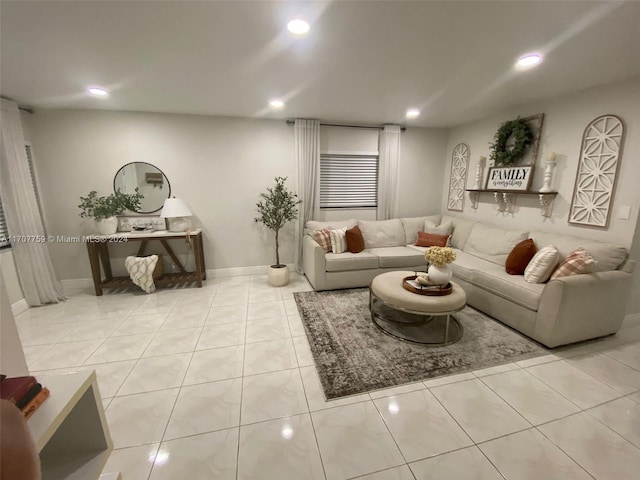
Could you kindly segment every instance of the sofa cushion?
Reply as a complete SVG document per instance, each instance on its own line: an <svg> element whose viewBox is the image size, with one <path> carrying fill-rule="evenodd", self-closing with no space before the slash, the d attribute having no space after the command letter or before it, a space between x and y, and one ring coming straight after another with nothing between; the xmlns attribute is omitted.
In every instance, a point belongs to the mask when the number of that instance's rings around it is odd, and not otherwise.
<svg viewBox="0 0 640 480"><path fill-rule="evenodd" d="M436 246L444 247L447 246L450 235L446 234L445 235L428 233L424 232L418 232L418 238L415 244L415 246L427 247Z"/></svg>
<svg viewBox="0 0 640 480"><path fill-rule="evenodd" d="M527 266L537 251L535 244L532 239L526 239L517 244L510 253L505 262L505 272L511 275L523 275Z"/></svg>
<svg viewBox="0 0 640 480"><path fill-rule="evenodd" d="M595 265L595 262L589 252L582 248L578 248L562 261L561 263L552 275L550 279L552 280L557 278L590 272Z"/></svg>
<svg viewBox="0 0 640 480"><path fill-rule="evenodd" d="M453 221L453 230L450 242L452 247L460 249L464 249L467 240L473 227L477 222L472 221L457 217L445 216L442 217L442 222Z"/></svg>
<svg viewBox="0 0 640 480"><path fill-rule="evenodd" d="M381 221L359 221L358 224L363 235L366 249L382 247L400 246L405 245L405 233L400 219L392 219Z"/></svg>
<svg viewBox="0 0 640 480"><path fill-rule="evenodd" d="M450 264L454 275L456 277L469 282L471 281L471 273L475 270L493 270L500 271L504 269L502 267L481 258L458 249L454 249L456 256L456 260Z"/></svg>
<svg viewBox="0 0 640 480"><path fill-rule="evenodd" d="M377 269L379 266L378 256L375 255L365 250L365 251L355 254L348 252L338 254L334 253L329 253L325 254L326 270L328 272L351 271L358 270Z"/></svg>
<svg viewBox="0 0 640 480"><path fill-rule="evenodd" d="M401 246L399 247L383 247L368 249L367 251L378 256L380 268L394 268L405 267L426 266L426 262L423 254L416 250L408 247Z"/></svg>
<svg viewBox="0 0 640 480"><path fill-rule="evenodd" d="M540 248L546 245L554 245L558 250L560 255L560 259L563 260L579 247L582 247L589 252L597 263L592 267L592 272L615 270L622 265L627 257L628 252L625 247L616 244L583 239L583 238L573 236L539 231L532 231L529 236L536 244Z"/></svg>
<svg viewBox="0 0 640 480"><path fill-rule="evenodd" d="M527 232L514 230L507 230L489 227L483 224L477 223L473 227L469 236L465 244L464 251L480 257L497 264L504 266L508 256L516 244L527 238Z"/></svg>
<svg viewBox="0 0 640 480"><path fill-rule="evenodd" d="M474 270L471 274L471 283L492 293L526 308L533 311L537 311L542 292L545 286L544 284L535 284L526 282L523 276L513 276L500 269L492 269L488 270Z"/></svg>
<svg viewBox="0 0 640 480"><path fill-rule="evenodd" d="M321 230L327 228L332 229L346 227L347 229L352 227L358 224L358 221L355 219L350 219L346 220L334 221L327 222L315 221L311 220L306 222L305 229L305 234L309 232L310 235L317 230Z"/></svg>
<svg viewBox="0 0 640 480"><path fill-rule="evenodd" d="M343 253L348 251L347 243L346 238L346 227L341 227L343 228L330 229L331 249L333 253Z"/></svg>
<svg viewBox="0 0 640 480"><path fill-rule="evenodd" d="M426 221L432 222L436 225L440 223L441 215L437 214L436 215L416 217L401 218L401 220L405 234L405 244L414 244L417 239L417 231L424 231L424 226Z"/></svg>
<svg viewBox="0 0 640 480"><path fill-rule="evenodd" d="M539 250L534 256L525 270L524 274L524 278L527 282L534 283L543 283L547 281L556 267L558 263L559 256L558 251L552 244Z"/></svg>
<svg viewBox="0 0 640 480"><path fill-rule="evenodd" d="M442 222L441 224L437 225L433 222L426 220L424 227L424 232L432 234L446 235L450 235L453 230L453 221Z"/></svg>
<svg viewBox="0 0 640 480"><path fill-rule="evenodd" d="M348 250L352 253L359 253L364 250L364 239L358 225L356 225L350 229L346 230L346 236L347 246Z"/></svg>

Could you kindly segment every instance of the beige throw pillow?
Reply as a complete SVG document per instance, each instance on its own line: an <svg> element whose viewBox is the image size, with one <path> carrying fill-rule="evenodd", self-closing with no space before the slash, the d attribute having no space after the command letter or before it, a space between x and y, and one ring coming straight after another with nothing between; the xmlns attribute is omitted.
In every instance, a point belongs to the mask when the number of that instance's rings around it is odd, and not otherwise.
<svg viewBox="0 0 640 480"><path fill-rule="evenodd" d="M552 244L539 250L534 256L525 269L524 276L525 281L532 283L545 283L550 277L558 263L559 257L558 251Z"/></svg>
<svg viewBox="0 0 640 480"><path fill-rule="evenodd" d="M347 227L342 227L344 228L330 230L331 247L332 253L343 253L347 251L348 247L346 239L346 235Z"/></svg>

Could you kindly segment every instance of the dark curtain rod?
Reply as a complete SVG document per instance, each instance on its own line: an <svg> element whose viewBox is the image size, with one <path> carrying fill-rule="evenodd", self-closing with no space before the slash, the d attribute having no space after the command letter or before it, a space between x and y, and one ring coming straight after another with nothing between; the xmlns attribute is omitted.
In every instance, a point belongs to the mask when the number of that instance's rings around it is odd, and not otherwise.
<svg viewBox="0 0 640 480"><path fill-rule="evenodd" d="M321 126L329 126L338 127L353 128L376 129L380 130L384 129L384 126L361 125L347 124L320 123ZM296 121L292 120L286 120L286 125L294 125ZM406 131L406 127L401 127L402 132Z"/></svg>

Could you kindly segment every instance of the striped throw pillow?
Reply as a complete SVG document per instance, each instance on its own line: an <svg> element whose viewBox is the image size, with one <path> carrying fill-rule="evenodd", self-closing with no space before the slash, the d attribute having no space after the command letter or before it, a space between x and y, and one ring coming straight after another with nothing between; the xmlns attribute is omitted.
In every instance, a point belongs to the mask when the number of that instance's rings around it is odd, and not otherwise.
<svg viewBox="0 0 640 480"><path fill-rule="evenodd" d="M313 237L316 242L323 248L326 253L331 251L331 247L330 230L329 228L325 228L321 230L317 230L313 232Z"/></svg>
<svg viewBox="0 0 640 480"><path fill-rule="evenodd" d="M346 239L346 235L347 227L342 227L344 228L330 230L331 246L333 253L343 253L347 251L348 247Z"/></svg>
<svg viewBox="0 0 640 480"><path fill-rule="evenodd" d="M552 244L541 249L536 253L527 266L524 273L524 280L530 283L543 283L548 280L558 263L559 252Z"/></svg>
<svg viewBox="0 0 640 480"><path fill-rule="evenodd" d="M564 260L555 271L551 277L551 280L562 277L580 274L583 273L587 273L596 262L591 255L584 248L580 247L574 251L567 257Z"/></svg>

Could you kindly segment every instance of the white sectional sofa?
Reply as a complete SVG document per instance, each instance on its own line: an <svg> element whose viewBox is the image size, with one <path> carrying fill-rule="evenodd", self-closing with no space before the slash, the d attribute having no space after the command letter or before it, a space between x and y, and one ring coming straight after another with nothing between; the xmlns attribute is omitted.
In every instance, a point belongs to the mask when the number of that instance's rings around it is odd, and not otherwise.
<svg viewBox="0 0 640 480"><path fill-rule="evenodd" d="M629 295L635 261L629 260L627 250L622 246L565 235L539 231L506 230L456 217L434 215L429 216L376 221L307 222L303 244L303 269L313 288L319 290L366 287L375 276L382 272L396 270L425 270L424 248L412 246L427 220L437 225L452 221L453 229L450 243L458 256L452 266L455 281L466 291L468 304L549 347L554 347L607 335L618 331L624 318L626 301ZM597 262L591 273L558 278L542 284L527 283L522 275L508 275L505 270L505 260L515 244L527 238L532 238L539 249L552 244L559 250L562 259L577 248L584 247ZM327 254L313 239L313 231L327 227L351 227L357 224L362 232L365 242L365 251L358 253Z"/></svg>

